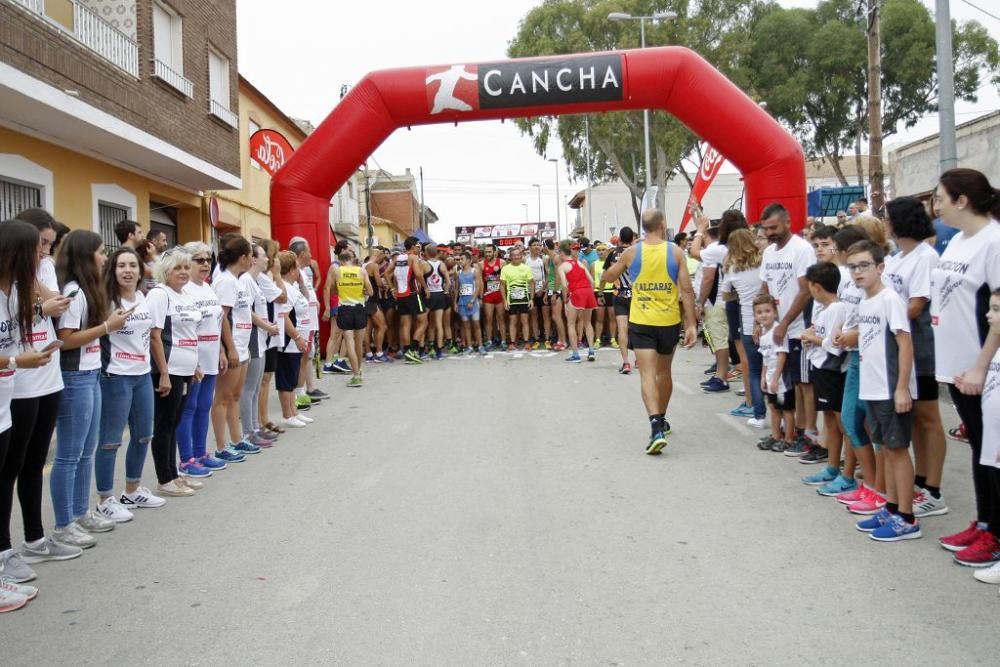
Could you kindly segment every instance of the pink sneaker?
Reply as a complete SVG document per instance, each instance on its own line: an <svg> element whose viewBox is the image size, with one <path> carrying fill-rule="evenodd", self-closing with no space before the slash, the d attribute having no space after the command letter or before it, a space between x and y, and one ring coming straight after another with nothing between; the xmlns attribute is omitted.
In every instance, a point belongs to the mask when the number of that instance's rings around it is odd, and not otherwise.
<svg viewBox="0 0 1000 667"><path fill-rule="evenodd" d="M857 502L862 499L862 494L866 487L862 483L853 489L839 494L835 496L835 499L842 504L849 505Z"/></svg>
<svg viewBox="0 0 1000 667"><path fill-rule="evenodd" d="M865 487L862 493L861 499L847 506L847 510L852 513L860 515L872 515L877 513L886 503L886 499L879 493Z"/></svg>

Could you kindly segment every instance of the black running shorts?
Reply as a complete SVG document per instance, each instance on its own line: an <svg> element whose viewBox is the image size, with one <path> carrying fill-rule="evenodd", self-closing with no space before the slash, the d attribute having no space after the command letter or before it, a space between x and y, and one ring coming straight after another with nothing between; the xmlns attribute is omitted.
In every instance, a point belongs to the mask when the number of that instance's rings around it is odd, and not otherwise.
<svg viewBox="0 0 1000 667"><path fill-rule="evenodd" d="M422 295L418 294L412 294L405 297L397 298L397 307L398 311L401 316L415 316L420 315L426 312L427 308Z"/></svg>
<svg viewBox="0 0 1000 667"><path fill-rule="evenodd" d="M631 298L623 298L617 295L614 299L614 313L616 317L628 317L630 313L631 302Z"/></svg>
<svg viewBox="0 0 1000 667"><path fill-rule="evenodd" d="M814 402L817 412L829 411L837 413L841 413L846 376L846 373L829 370L817 369L813 368L811 377L814 388Z"/></svg>
<svg viewBox="0 0 1000 667"><path fill-rule="evenodd" d="M431 292L429 298L428 309L431 311L446 310L451 304L447 295L443 292Z"/></svg>
<svg viewBox="0 0 1000 667"><path fill-rule="evenodd" d="M628 332L629 346L634 350L650 349L655 350L658 355L673 355L680 339L680 325L664 326L654 326L637 324L630 322L628 326Z"/></svg>
<svg viewBox="0 0 1000 667"><path fill-rule="evenodd" d="M363 304L346 306L340 305L336 318L338 327L343 331L352 331L365 329L367 325L367 315Z"/></svg>

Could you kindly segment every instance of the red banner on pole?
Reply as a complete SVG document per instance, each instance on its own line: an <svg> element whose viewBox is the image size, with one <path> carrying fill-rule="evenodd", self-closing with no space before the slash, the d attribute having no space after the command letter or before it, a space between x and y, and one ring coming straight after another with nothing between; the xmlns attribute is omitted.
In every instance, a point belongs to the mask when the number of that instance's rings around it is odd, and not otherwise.
<svg viewBox="0 0 1000 667"><path fill-rule="evenodd" d="M262 129L254 133L250 138L250 157L254 160L273 177L284 165L291 156L294 150L286 138L280 133L274 130Z"/></svg>
<svg viewBox="0 0 1000 667"><path fill-rule="evenodd" d="M700 205L703 198L709 187L719 172L725 160L721 154L709 145L705 143L705 154L693 186L689 203L695 201ZM679 231L683 231L691 217L690 207L686 205Z"/></svg>

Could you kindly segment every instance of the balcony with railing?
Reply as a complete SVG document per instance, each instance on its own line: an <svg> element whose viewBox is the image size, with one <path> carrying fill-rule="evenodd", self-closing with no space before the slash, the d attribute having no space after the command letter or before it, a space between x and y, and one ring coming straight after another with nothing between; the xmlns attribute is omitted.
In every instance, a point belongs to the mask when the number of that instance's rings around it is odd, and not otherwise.
<svg viewBox="0 0 1000 667"><path fill-rule="evenodd" d="M153 75L162 81L183 94L189 98L193 96L193 83L182 75L174 70L166 63L155 58L153 61L154 68Z"/></svg>
<svg viewBox="0 0 1000 667"><path fill-rule="evenodd" d="M209 113L234 129L239 127L239 120L238 115L229 109L227 104L211 99L209 101Z"/></svg>
<svg viewBox="0 0 1000 667"><path fill-rule="evenodd" d="M78 0L7 0L40 18L53 27L85 46L98 55L134 77L139 77L139 60L137 43L94 11Z"/></svg>

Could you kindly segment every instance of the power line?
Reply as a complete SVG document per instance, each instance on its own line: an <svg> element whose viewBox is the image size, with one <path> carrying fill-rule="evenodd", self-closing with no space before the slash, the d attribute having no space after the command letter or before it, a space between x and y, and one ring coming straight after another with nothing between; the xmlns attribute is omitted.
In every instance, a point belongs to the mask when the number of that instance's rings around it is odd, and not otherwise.
<svg viewBox="0 0 1000 667"><path fill-rule="evenodd" d="M965 4L994 19L1000 22L1000 16L992 13L974 4L968 0L960 0Z"/></svg>

